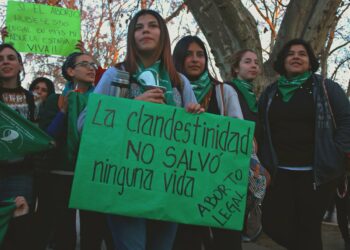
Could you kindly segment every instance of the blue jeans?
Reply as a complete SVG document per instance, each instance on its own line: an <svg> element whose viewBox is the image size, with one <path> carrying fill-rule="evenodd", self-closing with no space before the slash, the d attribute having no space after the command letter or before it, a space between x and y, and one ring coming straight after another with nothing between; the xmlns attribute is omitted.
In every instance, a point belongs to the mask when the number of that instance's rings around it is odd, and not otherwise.
<svg viewBox="0 0 350 250"><path fill-rule="evenodd" d="M171 250L172 248L176 233L177 227L176 223L151 220L140 218L134 218L125 216L113 215L108 215L108 222L110 229L112 233L114 244L115 249L122 250Z"/></svg>
<svg viewBox="0 0 350 250"><path fill-rule="evenodd" d="M30 175L8 175L4 177L0 177L0 201L12 198L16 198L18 196L24 196L28 204L31 205L33 204L33 177Z"/></svg>

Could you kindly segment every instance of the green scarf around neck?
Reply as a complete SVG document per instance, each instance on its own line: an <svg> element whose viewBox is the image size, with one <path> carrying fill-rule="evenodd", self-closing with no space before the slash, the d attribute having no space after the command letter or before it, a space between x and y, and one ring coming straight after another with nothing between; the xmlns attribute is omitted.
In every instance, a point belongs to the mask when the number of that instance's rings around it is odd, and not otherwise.
<svg viewBox="0 0 350 250"><path fill-rule="evenodd" d="M199 103L201 103L205 96L207 95L211 88L211 78L210 80L208 71L205 71L199 78L199 79L195 81L191 81L191 85L195 95L198 102Z"/></svg>
<svg viewBox="0 0 350 250"><path fill-rule="evenodd" d="M173 93L173 89L170 78L169 74L164 67L161 67L161 62L157 60L154 64L149 67L145 68L142 63L137 64L139 66L133 77L141 86L150 85L161 86L166 88L166 92L164 94L166 103L169 105L175 106L176 105L174 100ZM140 77L141 75L142 73L142 77Z"/></svg>
<svg viewBox="0 0 350 250"><path fill-rule="evenodd" d="M311 73L312 72L308 71L304 73L288 79L283 75L278 79L278 89L282 96L282 100L285 102L289 102L289 101L292 97L297 89L311 76Z"/></svg>
<svg viewBox="0 0 350 250"><path fill-rule="evenodd" d="M236 86L243 96L248 105L249 108L251 112L258 113L257 100L255 93L253 91L253 87L251 83L245 80L237 79L239 78L233 78L231 82L232 85Z"/></svg>

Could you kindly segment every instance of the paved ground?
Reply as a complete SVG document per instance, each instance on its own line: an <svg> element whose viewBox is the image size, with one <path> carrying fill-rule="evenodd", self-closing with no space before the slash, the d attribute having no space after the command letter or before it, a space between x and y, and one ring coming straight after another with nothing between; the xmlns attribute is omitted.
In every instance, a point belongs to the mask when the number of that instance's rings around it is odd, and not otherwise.
<svg viewBox="0 0 350 250"><path fill-rule="evenodd" d="M333 214L332 223L326 223L328 224L323 223L322 227L323 247L324 250L344 250L344 243L341 237L340 232L336 223L336 214ZM273 242L269 237L264 234L262 234L256 242L252 243L243 243L243 250L286 250L282 247ZM79 244L76 249L76 250L80 250ZM103 246L102 246L101 250L107 249ZM77 221L79 225L79 221L77 220Z"/></svg>
<svg viewBox="0 0 350 250"><path fill-rule="evenodd" d="M322 227L323 244L324 250L344 250L344 243L341 237L340 232L337 225L335 224L323 224ZM243 246L243 250L283 250L286 249L282 247L273 242L270 238L263 234L255 243L244 243Z"/></svg>

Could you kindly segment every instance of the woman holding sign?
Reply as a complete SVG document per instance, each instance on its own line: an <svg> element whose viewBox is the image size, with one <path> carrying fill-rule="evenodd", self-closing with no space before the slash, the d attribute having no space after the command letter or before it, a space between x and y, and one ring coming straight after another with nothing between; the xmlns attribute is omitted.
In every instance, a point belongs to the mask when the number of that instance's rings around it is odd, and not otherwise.
<svg viewBox="0 0 350 250"><path fill-rule="evenodd" d="M157 12L150 10L141 10L131 20L128 28L127 47L127 53L125 62L107 70L102 77L94 92L110 95L117 95L143 101L176 106L185 106L188 112L198 113L203 111L197 103L195 97L187 79L177 73L171 59L171 52L169 34L164 20ZM160 250L172 249L173 242L176 232L177 225L174 223L115 215L109 215L109 225L112 232L115 245L115 249L122 250L145 249L147 243L147 249ZM130 87L124 90L119 94L112 85L112 81L117 77L120 78L121 73L117 70L123 70L129 73L131 77ZM129 76L125 80L129 82Z"/></svg>
<svg viewBox="0 0 350 250"><path fill-rule="evenodd" d="M229 116L242 119L243 118L237 94L229 85L221 83L212 77L208 69L208 55L204 44L202 40L196 36L185 36L179 40L174 49L173 56L175 66L178 72L182 73L189 79L197 100L206 111L210 113ZM183 224L179 226L175 243L175 249L184 250L189 249L190 250L202 249L202 245L207 249L211 248L216 249L233 249L237 250L242 249L241 244L241 233L237 231L214 228L210 228L201 226L187 225Z"/></svg>
<svg viewBox="0 0 350 250"><path fill-rule="evenodd" d="M286 43L278 54L273 68L280 74L279 79L265 90L259 101L259 115L263 129L262 139L259 148L260 159L272 175L272 184L268 190L263 203L263 230L275 241L288 249L322 249L321 228L322 219L330 201L335 192L337 183L345 173L345 161L350 151L350 105L344 91L339 85L316 74L319 64L310 45L302 39L293 39Z"/></svg>
<svg viewBox="0 0 350 250"><path fill-rule="evenodd" d="M89 95L94 89L93 82L94 82L97 66L91 56L80 52L76 52L69 55L66 59L62 67L62 73L67 82L63 91L62 95L51 95L43 105L39 123L41 127L56 139L57 146L50 155L50 169L42 169L40 186L38 190L39 203L38 210L38 236L39 240L37 249L45 249L52 234L54 238L55 249L75 250L76 242L76 210L68 208L68 204L73 177L77 153L79 145L79 139L76 125L79 114L85 108ZM80 215L81 249L100 249L102 240L106 234L107 228L106 219L104 215L85 211L80 211Z"/></svg>

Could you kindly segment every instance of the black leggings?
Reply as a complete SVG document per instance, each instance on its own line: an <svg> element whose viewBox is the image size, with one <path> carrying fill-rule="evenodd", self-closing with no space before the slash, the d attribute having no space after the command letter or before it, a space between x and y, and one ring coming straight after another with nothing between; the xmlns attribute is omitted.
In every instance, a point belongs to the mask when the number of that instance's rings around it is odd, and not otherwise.
<svg viewBox="0 0 350 250"><path fill-rule="evenodd" d="M291 250L306 250L310 249L317 250L322 250L321 225L324 214L335 191L338 180L320 186L315 190L313 184L313 171L294 171L278 169L273 184L267 191L263 204L262 219L263 229L266 234L279 244Z"/></svg>

